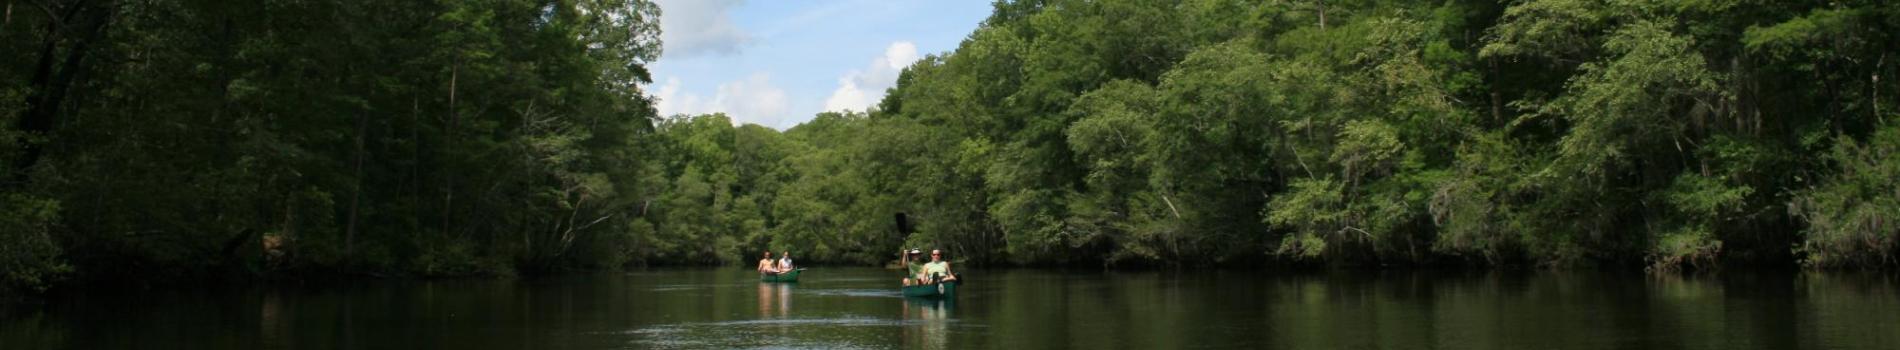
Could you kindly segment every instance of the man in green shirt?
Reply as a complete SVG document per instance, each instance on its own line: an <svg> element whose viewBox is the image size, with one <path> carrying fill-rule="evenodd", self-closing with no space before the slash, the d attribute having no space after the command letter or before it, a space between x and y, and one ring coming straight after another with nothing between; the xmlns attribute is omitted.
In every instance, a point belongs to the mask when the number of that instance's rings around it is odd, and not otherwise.
<svg viewBox="0 0 1900 350"><path fill-rule="evenodd" d="M921 254L921 251L913 249L906 252L900 252L901 258L901 262L905 267L908 273L902 281L903 286L910 286L919 283L922 279L922 273L924 264L920 262L917 256Z"/></svg>

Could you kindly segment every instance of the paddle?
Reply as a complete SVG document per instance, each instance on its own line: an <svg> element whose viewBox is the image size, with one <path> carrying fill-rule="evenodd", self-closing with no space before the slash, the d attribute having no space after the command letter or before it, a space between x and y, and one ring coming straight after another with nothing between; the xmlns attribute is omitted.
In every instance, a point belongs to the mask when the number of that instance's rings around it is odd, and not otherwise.
<svg viewBox="0 0 1900 350"><path fill-rule="evenodd" d="M909 221L906 213L898 212L894 216L896 227L896 231L899 235L900 241L906 240L910 234L914 232L914 228Z"/></svg>
<svg viewBox="0 0 1900 350"><path fill-rule="evenodd" d="M914 227L910 224L906 213L898 212L894 214L895 231L898 235L900 246L899 259L900 257L900 269L907 269L906 263L908 250L901 248L901 245L907 240L909 235L914 232Z"/></svg>

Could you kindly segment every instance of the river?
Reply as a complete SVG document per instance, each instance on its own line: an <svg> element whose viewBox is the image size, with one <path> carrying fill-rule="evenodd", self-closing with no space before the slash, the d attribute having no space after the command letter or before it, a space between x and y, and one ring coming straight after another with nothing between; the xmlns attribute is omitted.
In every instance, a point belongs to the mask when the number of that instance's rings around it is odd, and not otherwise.
<svg viewBox="0 0 1900 350"><path fill-rule="evenodd" d="M1099 349L1243 348L1307 349L1900 349L1900 280L1892 274L1730 271L1689 276L1583 271L1322 271L1316 272L1152 271L1122 272L1019 269L971 270L952 301L906 299L897 292L895 272L880 269L815 267L805 272L798 283L760 283L753 272L737 268L659 269L524 280L368 281L326 286L80 291L0 314L0 348L9 349L619 349L725 348L1004 349L1078 348Z"/></svg>

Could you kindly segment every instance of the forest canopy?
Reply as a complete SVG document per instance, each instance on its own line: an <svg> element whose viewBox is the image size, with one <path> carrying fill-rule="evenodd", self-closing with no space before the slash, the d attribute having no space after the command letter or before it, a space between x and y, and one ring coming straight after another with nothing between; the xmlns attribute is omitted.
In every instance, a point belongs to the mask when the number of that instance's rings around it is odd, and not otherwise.
<svg viewBox="0 0 1900 350"><path fill-rule="evenodd" d="M1004 1L954 51L931 55L904 70L882 101L868 111L827 112L786 131L734 123L726 114L658 116L644 87L659 50L659 7L642 0L413 1L409 2L47 0L10 3L0 43L11 54L0 58L0 171L0 271L8 288L36 289L70 277L166 279L221 274L327 273L434 276L526 273L645 264L730 264L767 249L794 252L805 261L868 264L888 262L901 247L940 247L971 263L1036 265L1409 264L1534 265L1626 264L1663 270L1737 263L1823 267L1893 267L1900 236L1900 97L1900 6L1886 1L1635 0L1399 1L1352 0Z"/></svg>

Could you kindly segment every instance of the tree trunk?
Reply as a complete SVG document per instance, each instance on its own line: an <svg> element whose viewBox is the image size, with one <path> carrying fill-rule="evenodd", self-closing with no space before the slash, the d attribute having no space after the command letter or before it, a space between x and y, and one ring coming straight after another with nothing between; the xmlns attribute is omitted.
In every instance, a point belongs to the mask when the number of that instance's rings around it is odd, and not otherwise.
<svg viewBox="0 0 1900 350"><path fill-rule="evenodd" d="M48 18L47 32L30 86L32 93L27 97L28 107L20 116L17 129L23 133L46 135L54 130L54 117L58 115L68 92L84 66L92 42L97 40L111 20L114 4L108 2L95 8L81 4L72 6L59 18ZM22 155L15 160L12 179L14 183L24 183L29 169L40 159L43 149L40 145L22 142ZM65 30L82 19L90 19L85 24L85 32L65 53L62 64L54 66L59 44L65 37Z"/></svg>
<svg viewBox="0 0 1900 350"><path fill-rule="evenodd" d="M439 155L446 162L449 156L447 151L452 150L454 143L454 133L459 121L459 111L457 107L457 87L460 63L459 58L451 70L451 79L449 83L449 99L448 103L449 119L443 131L443 151ZM444 172L442 220L442 233L445 237L452 234L452 227L454 187L454 172Z"/></svg>
<svg viewBox="0 0 1900 350"><path fill-rule="evenodd" d="M1872 99L1870 99L1876 123L1880 124L1884 124L1884 117L1881 112L1880 99L1880 74L1884 71L1887 54L1883 52L1878 60L1872 76L1870 86Z"/></svg>
<svg viewBox="0 0 1900 350"><path fill-rule="evenodd" d="M1327 24L1327 14L1326 5L1324 0L1318 0L1317 2L1318 28L1322 33L1326 30Z"/></svg>
<svg viewBox="0 0 1900 350"><path fill-rule="evenodd" d="M57 45L61 38L61 32L58 19L49 19L45 29L47 33L39 55L34 73L29 83L31 93L26 98L28 105L19 117L16 129L25 133L45 133L50 123L45 116L52 107L45 105L46 95L54 92L48 89L54 69L54 61ZM24 183L26 170L36 162L39 155L39 146L22 140L23 155L16 160L13 168L16 173L13 180L17 183Z"/></svg>
<svg viewBox="0 0 1900 350"><path fill-rule="evenodd" d="M412 96L412 121L410 137L409 141L412 147L412 157L408 189L410 194L412 213L412 232L419 235L422 231L423 203L420 185L420 158L422 141L419 136L420 126L420 109L418 96ZM429 249L433 252L435 240L429 240Z"/></svg>
<svg viewBox="0 0 1900 350"><path fill-rule="evenodd" d="M296 227L297 215L296 208L297 196L294 194L285 198L283 222L280 234L284 242L289 243L289 250L287 255L295 257L297 252L296 242L298 238ZM294 191L286 191L286 193L297 193Z"/></svg>
<svg viewBox="0 0 1900 350"><path fill-rule="evenodd" d="M1493 57L1486 60L1489 64L1491 72L1490 96L1491 108L1491 113L1493 117L1493 123L1498 126L1506 125L1502 113L1502 107L1504 103L1502 101L1500 82L1498 81L1503 76L1497 62L1497 58Z"/></svg>
<svg viewBox="0 0 1900 350"><path fill-rule="evenodd" d="M354 242L358 226L359 211L363 189L363 164L366 157L365 144L367 124L368 119L365 113L358 113L357 122L357 135L355 139L355 153L353 169L353 179L354 183L346 227L345 248L345 258L353 257Z"/></svg>

